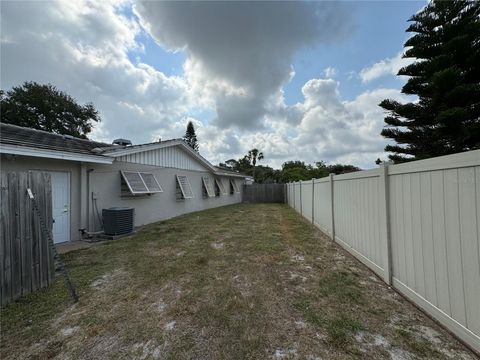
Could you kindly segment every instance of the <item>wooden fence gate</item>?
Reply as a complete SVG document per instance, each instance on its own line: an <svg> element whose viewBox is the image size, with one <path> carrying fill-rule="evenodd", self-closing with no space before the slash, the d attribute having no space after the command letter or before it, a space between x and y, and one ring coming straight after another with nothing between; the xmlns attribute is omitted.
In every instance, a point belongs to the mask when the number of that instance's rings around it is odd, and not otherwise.
<svg viewBox="0 0 480 360"><path fill-rule="evenodd" d="M51 233L52 227L52 200L50 175L46 172L21 172L1 173L0 246L0 294L1 306L23 295L27 294L50 284L54 277L54 262L47 238L42 233L38 216L34 211L32 202L27 192L27 188L31 189L44 220Z"/></svg>
<svg viewBox="0 0 480 360"><path fill-rule="evenodd" d="M257 184L245 185L243 186L242 199L243 202L252 203L286 203L285 194L285 184L269 183L271 184Z"/></svg>

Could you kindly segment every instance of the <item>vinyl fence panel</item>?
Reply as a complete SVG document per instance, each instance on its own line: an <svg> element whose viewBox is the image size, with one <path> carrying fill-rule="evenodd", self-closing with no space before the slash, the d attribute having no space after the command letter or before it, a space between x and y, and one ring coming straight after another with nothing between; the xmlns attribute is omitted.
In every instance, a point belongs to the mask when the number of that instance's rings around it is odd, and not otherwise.
<svg viewBox="0 0 480 360"><path fill-rule="evenodd" d="M302 214L308 221L312 221L313 211L313 204L311 198L312 200L313 192L313 186L312 181L302 181L301 184L301 189L302 187L301 194L302 210Z"/></svg>
<svg viewBox="0 0 480 360"><path fill-rule="evenodd" d="M379 201L379 172L376 170L370 170L356 173L340 175L334 179L334 207L335 229L336 240L341 241L346 248L352 251L369 267L379 275L383 277L383 261L381 252L382 248L380 236L379 215L380 202Z"/></svg>
<svg viewBox="0 0 480 360"><path fill-rule="evenodd" d="M347 174L297 183L288 184L289 204L309 220L313 215L313 223L408 298L431 315L474 349L480 350L480 150L467 152Z"/></svg>
<svg viewBox="0 0 480 360"><path fill-rule="evenodd" d="M442 322L468 343L479 343L480 325L480 259L479 238L480 222L478 214L480 209L480 166L459 167L455 168L446 162L445 169L423 171L419 168L403 166L401 171L390 175L391 188L390 201L392 218L391 236L392 244L393 278L394 284L399 290Z"/></svg>
<svg viewBox="0 0 480 360"><path fill-rule="evenodd" d="M332 221L331 200L332 202L330 187L330 183L329 178L320 179L314 180L314 196L313 200L314 216L314 224L327 234L331 236L332 234L332 226L331 228Z"/></svg>
<svg viewBox="0 0 480 360"><path fill-rule="evenodd" d="M297 212L301 213L301 189L300 182L296 182L295 184L294 182L294 207Z"/></svg>

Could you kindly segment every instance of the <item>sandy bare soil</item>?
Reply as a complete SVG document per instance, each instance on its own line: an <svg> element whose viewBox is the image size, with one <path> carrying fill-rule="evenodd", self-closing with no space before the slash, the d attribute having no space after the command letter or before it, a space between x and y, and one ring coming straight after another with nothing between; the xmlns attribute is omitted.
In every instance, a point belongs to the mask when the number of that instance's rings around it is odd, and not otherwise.
<svg viewBox="0 0 480 360"><path fill-rule="evenodd" d="M236 205L187 215L149 226L134 236L70 252L64 256L81 296L80 303L72 305L60 278L49 288L28 296L2 309L1 359L119 359L358 359L475 359L474 355L448 333L382 282L367 269L285 205Z"/></svg>

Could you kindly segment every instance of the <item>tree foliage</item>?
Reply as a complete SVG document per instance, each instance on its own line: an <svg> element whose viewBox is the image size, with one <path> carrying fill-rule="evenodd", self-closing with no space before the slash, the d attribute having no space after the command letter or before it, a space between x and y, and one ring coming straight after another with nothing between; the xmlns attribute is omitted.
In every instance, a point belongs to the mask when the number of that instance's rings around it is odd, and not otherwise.
<svg viewBox="0 0 480 360"><path fill-rule="evenodd" d="M197 138L194 126L192 122L193 121L189 121L187 125L186 131L184 136L183 139L191 148L197 152L199 151L198 139Z"/></svg>
<svg viewBox="0 0 480 360"><path fill-rule="evenodd" d="M394 153L388 156L395 162L400 162L437 156L480 148L480 2L455 0L451 1L439 1L435 0L409 19L411 23L407 31L415 34L405 42L405 58L415 58L416 62L399 70L398 75L409 76L408 82L402 88L402 93L417 96L419 101L403 104L390 99L383 100L380 105L387 113L385 120L386 126L381 133L384 137L395 140L396 144L386 146L385 150Z"/></svg>
<svg viewBox="0 0 480 360"><path fill-rule="evenodd" d="M264 157L263 153L258 150L257 148L252 148L254 149L249 150L247 155L245 157L246 161L247 159L251 164L253 168L253 172L252 175L254 178L255 180L255 175L257 159L259 161L263 159L264 159Z"/></svg>
<svg viewBox="0 0 480 360"><path fill-rule="evenodd" d="M296 160L298 161L288 161L283 164L281 169L274 169L269 166L256 166L255 174L254 178L256 183L283 183L302 180L309 180L315 178L327 177L330 173L339 174L356 171L360 171L361 169L352 165L337 164L327 165L322 161L316 162L315 165L305 164L305 162ZM248 155L238 160L232 159L220 164L220 166L249 175L253 175L253 164L248 159Z"/></svg>
<svg viewBox="0 0 480 360"><path fill-rule="evenodd" d="M101 119L97 111L91 103L83 105L78 104L71 96L59 90L50 84L42 85L35 82L25 82L25 83L6 92L0 91L0 104L2 116L2 122L46 131L60 134L69 135L82 138L86 138L93 128L93 122L99 122Z"/></svg>

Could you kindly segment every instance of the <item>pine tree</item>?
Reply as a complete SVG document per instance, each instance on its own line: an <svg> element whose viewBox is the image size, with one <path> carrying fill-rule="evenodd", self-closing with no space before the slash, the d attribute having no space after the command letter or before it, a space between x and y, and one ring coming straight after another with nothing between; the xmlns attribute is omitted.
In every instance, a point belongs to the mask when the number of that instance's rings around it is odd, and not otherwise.
<svg viewBox="0 0 480 360"><path fill-rule="evenodd" d="M199 151L199 147L195 129L193 124L190 120L187 125L186 131L184 136L183 139L192 149L198 152Z"/></svg>
<svg viewBox="0 0 480 360"><path fill-rule="evenodd" d="M401 69L397 74L411 77L402 88L402 93L417 96L419 101L402 104L389 98L381 102L380 106L388 112L385 118L386 125L381 133L385 137L395 140L396 145L387 145L385 150L394 153L388 156L395 162L433 157L480 148L480 1L432 1L423 9L409 19L412 23L406 31L416 34L406 41L404 58L416 58L414 63Z"/></svg>

